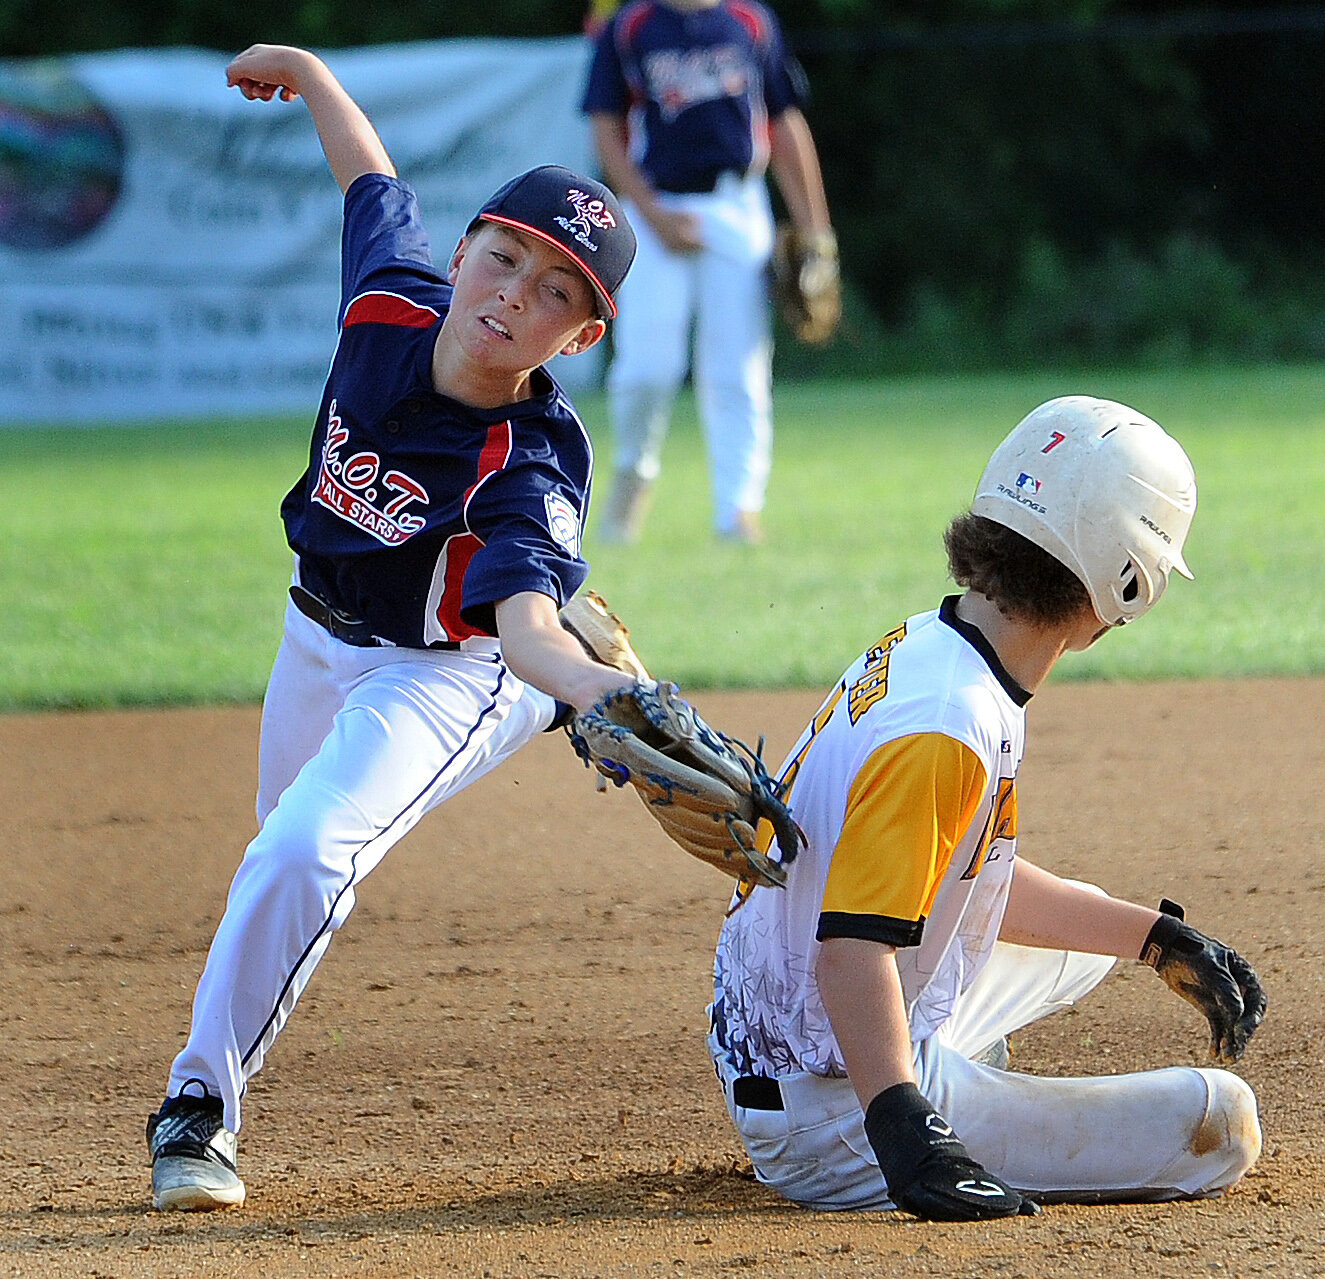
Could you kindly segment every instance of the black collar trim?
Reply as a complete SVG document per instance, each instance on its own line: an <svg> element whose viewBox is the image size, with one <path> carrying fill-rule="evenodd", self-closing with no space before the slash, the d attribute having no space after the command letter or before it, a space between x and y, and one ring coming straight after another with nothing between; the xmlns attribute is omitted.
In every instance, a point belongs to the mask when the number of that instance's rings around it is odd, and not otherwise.
<svg viewBox="0 0 1325 1279"><path fill-rule="evenodd" d="M1025 707L1033 695L1022 687L1006 670L993 647L983 633L975 626L961 619L956 612L956 606L960 597L952 594L943 600L939 610L939 619L953 629L975 649L986 663L1007 694L1018 707Z"/></svg>

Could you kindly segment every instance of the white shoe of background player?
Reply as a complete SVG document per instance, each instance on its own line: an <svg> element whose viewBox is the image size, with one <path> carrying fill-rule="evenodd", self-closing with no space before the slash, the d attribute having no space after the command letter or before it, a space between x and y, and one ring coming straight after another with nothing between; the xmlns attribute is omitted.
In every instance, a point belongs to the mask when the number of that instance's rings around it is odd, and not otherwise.
<svg viewBox="0 0 1325 1279"><path fill-rule="evenodd" d="M630 545L638 540L652 496L652 482L641 478L632 471L618 471L614 475L605 515L596 532L599 542L612 545Z"/></svg>
<svg viewBox="0 0 1325 1279"><path fill-rule="evenodd" d="M202 1211L244 1204L245 1188L235 1169L236 1135L223 1128L221 1099L209 1096L198 1097L182 1093L166 1101L147 1121L147 1139L152 1161L151 1183L153 1208L160 1210Z"/></svg>

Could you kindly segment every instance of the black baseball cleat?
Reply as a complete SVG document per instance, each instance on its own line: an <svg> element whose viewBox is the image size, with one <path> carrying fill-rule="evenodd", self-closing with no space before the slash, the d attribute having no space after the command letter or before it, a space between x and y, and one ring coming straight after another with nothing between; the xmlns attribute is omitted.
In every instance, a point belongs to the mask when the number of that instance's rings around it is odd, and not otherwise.
<svg viewBox="0 0 1325 1279"><path fill-rule="evenodd" d="M158 1210L203 1211L244 1204L245 1188L235 1168L236 1136L223 1127L223 1108L221 1099L207 1095L199 1097L182 1093L168 1100L147 1121L146 1135L152 1162L151 1183L153 1207Z"/></svg>

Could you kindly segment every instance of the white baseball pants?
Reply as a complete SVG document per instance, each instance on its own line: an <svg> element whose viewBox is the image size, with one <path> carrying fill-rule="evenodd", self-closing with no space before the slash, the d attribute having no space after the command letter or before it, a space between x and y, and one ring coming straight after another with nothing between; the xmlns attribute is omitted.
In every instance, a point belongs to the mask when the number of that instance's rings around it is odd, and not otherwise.
<svg viewBox="0 0 1325 1279"><path fill-rule="evenodd" d="M258 831L235 875L195 996L190 1034L170 1070L167 1096L177 1095L193 1079L223 1099L225 1128L238 1133L244 1083L256 1073L331 939L354 907L356 886L424 814L486 772L553 721L554 700L517 680L502 661L497 640L471 640L459 651L353 647L338 641L290 604L264 703L259 748Z"/></svg>
<svg viewBox="0 0 1325 1279"><path fill-rule="evenodd" d="M689 195L659 194L661 204L693 214L699 221L704 248L688 256L666 250L634 207L627 210L637 236L637 255L618 296L619 313L613 325L614 357L606 379L614 468L650 482L657 477L672 402L691 362L692 323L694 386L709 461L716 531L730 534L740 512L758 512L763 506L771 456L771 341L764 274L772 246L773 221L763 178L723 176L712 194Z"/></svg>
<svg viewBox="0 0 1325 1279"><path fill-rule="evenodd" d="M1001 1037L1072 1003L1102 981L1114 961L1099 956L1031 949L998 942L984 970L955 1004L953 1015L934 1036L915 1047L915 1067L920 1091L949 1122L975 1160L1016 1188L1056 1201L1161 1200L1214 1194L1236 1182L1259 1155L1261 1139L1254 1094L1242 1079L1225 1070L1181 1067L1095 1078L1045 1078L979 1065L970 1059ZM731 1116L759 1180L794 1201L819 1209L889 1209L893 1206L864 1129L864 1114L849 1080L801 1074L778 1079L786 1110L768 1111L735 1106L732 1097L733 1071L710 1033L709 1046Z"/></svg>

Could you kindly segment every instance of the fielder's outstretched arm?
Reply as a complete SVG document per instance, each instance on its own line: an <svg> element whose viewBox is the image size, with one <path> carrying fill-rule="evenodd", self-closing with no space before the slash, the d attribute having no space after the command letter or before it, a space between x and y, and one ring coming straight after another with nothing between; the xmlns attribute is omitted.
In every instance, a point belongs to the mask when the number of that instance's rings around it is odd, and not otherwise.
<svg viewBox="0 0 1325 1279"><path fill-rule="evenodd" d="M270 101L275 95L285 102L302 96L316 129L329 168L342 193L362 174L379 173L394 177L397 173L382 143L367 117L316 55L294 47L257 44L235 57L226 69L227 84L238 88L250 100Z"/></svg>
<svg viewBox="0 0 1325 1279"><path fill-rule="evenodd" d="M632 685L635 678L613 667L603 665L588 657L580 643L561 626L555 601L550 597L534 591L520 593L497 603L495 610L497 627L506 663L518 678L580 711L586 710L607 694Z"/></svg>

